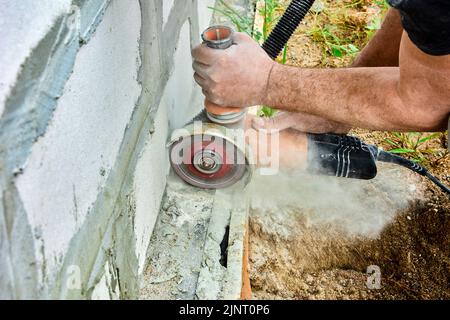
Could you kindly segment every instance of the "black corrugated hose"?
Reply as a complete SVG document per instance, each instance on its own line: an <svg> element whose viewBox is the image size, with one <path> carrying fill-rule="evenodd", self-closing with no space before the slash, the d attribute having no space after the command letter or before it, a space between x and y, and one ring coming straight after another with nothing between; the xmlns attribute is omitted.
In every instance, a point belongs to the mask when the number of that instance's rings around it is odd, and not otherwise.
<svg viewBox="0 0 450 320"><path fill-rule="evenodd" d="M300 24L316 0L293 0L290 4L285 12L265 42L262 47L266 52L272 59L276 59L283 49L292 35Z"/></svg>

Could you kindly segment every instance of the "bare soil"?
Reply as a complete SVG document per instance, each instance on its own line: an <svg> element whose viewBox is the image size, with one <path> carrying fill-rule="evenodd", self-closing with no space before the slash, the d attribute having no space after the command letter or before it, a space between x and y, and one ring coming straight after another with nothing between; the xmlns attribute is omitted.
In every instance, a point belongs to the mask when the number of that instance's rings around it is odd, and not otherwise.
<svg viewBox="0 0 450 320"><path fill-rule="evenodd" d="M252 214L250 221L250 243L251 281L254 299L450 299L450 198L428 181L422 178L419 183L425 189L423 199L415 201L408 208L398 212L394 220L386 226L377 237L371 238L352 236L333 226L308 226L301 214L292 215L285 225L293 230L288 237L268 231L268 226ZM339 25L351 25L350 29L344 28L344 33L349 30L358 33L366 32L364 26L382 13L368 1L322 1L324 6L339 8L337 15L321 17L311 14L289 44L288 64L303 67L341 67L349 65L353 57L345 55L341 58L331 57L325 44L314 40L307 32L319 23L333 23ZM446 149L447 139L443 136L430 142L426 147L433 147L436 151L428 155L426 164L429 170L445 183L450 185L450 158ZM355 129L351 132L367 142L379 145L389 149L386 139L391 133ZM368 290L366 269L370 265L378 265L382 273L382 285L380 290ZM364 35L355 38L356 45L361 48L367 40ZM345 9L345 5L355 3L359 3Z"/></svg>
<svg viewBox="0 0 450 320"><path fill-rule="evenodd" d="M410 208L399 213L393 222L386 226L379 236L374 239L351 236L330 225L313 227L307 226L299 215L292 215L286 223L296 230L288 237L267 232L267 228L257 219L251 219L250 228L250 242L251 280L254 299L450 299L450 293L450 207L447 200L436 194L427 193L428 203L416 203ZM381 290L370 290L367 286L367 267L373 265L379 266L381 273ZM447 201L446 206L439 201Z"/></svg>

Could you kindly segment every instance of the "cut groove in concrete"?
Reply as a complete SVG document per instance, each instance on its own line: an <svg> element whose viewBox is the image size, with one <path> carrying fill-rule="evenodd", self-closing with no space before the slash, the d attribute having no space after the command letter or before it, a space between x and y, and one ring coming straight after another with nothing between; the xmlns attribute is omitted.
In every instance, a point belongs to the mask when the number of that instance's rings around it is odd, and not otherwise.
<svg viewBox="0 0 450 320"><path fill-rule="evenodd" d="M236 300L240 299L243 279L243 274L242 270L244 263L244 243L246 232L248 213L248 200L246 196L242 191L243 186L239 184L231 188L217 191L215 197L211 220L209 226L202 263L202 268L199 277L196 294L198 299L215 300L215 299ZM226 235L226 229L229 229L228 244L226 251L227 262L225 267L220 263L221 243L221 236Z"/></svg>
<svg viewBox="0 0 450 320"><path fill-rule="evenodd" d="M245 273L243 271L243 266L247 263L244 261L245 253L245 241L247 232L249 203L246 193L242 192L242 186L238 186L235 188L228 191L233 192L230 205L232 206L231 212L230 223L229 245L227 251L227 268L224 280L222 283L222 293L220 298L226 300L237 300L241 298Z"/></svg>
<svg viewBox="0 0 450 320"><path fill-rule="evenodd" d="M141 299L190 299L213 300L221 299L236 300L241 298L243 278L244 255L248 210L248 201L239 184L235 187L215 192L198 189L185 184L176 177L171 176L168 181L166 195L163 201L162 209L153 233L148 256L149 262L142 284ZM226 253L226 264L224 265L224 253ZM223 246L228 243L227 248Z"/></svg>

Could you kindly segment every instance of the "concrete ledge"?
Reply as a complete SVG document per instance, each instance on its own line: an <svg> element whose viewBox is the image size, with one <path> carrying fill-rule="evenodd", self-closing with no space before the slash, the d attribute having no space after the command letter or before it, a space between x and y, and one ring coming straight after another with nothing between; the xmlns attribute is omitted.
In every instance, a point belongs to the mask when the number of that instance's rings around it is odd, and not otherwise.
<svg viewBox="0 0 450 320"><path fill-rule="evenodd" d="M248 279L244 279L248 274L245 270L248 262L245 255L249 204L248 200L242 191L243 185L238 185L229 189L215 192L202 190L188 186L176 177L172 176L169 180L166 193L161 212L152 237L149 252L149 264L144 275L141 291L141 299L165 299L236 300L249 296ZM247 283L246 294L242 292L244 282Z"/></svg>
<svg viewBox="0 0 450 320"><path fill-rule="evenodd" d="M214 193L210 191L200 190L187 185L177 177L171 175L168 180L166 192L150 243L148 253L148 263L141 282L140 299L194 299L204 250L206 235L211 217L211 212L213 205Z"/></svg>

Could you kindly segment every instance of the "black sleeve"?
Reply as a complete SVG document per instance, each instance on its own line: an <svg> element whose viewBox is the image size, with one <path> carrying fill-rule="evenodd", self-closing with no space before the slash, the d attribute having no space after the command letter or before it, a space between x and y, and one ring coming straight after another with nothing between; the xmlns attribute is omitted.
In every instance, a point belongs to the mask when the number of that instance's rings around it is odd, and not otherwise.
<svg viewBox="0 0 450 320"><path fill-rule="evenodd" d="M424 52L431 55L445 55L450 54L450 0L388 0L389 4L400 11L403 27L411 40L416 46Z"/></svg>

